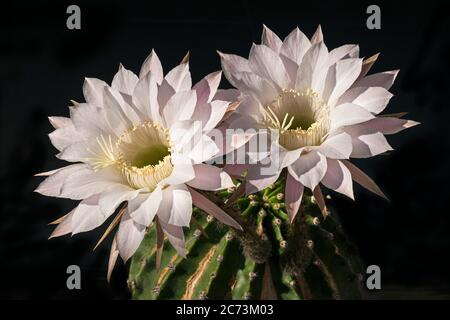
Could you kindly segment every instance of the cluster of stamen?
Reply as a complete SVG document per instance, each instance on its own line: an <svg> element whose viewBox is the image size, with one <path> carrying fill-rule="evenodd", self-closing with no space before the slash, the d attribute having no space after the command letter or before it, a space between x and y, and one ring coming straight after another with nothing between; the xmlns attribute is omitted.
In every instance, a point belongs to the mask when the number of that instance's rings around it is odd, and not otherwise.
<svg viewBox="0 0 450 320"><path fill-rule="evenodd" d="M328 133L329 129L329 109L326 103L321 100L317 93L309 89L302 91L291 90L284 90L268 105L263 108L264 122L267 127L279 131L279 143L288 150L291 150L306 146L313 146L320 145L323 140Z"/></svg>

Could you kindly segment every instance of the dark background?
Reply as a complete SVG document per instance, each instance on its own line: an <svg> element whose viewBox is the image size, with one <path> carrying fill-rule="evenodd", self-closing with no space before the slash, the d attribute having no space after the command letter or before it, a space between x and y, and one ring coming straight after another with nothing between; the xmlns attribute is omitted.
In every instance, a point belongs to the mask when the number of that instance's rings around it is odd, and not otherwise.
<svg viewBox="0 0 450 320"><path fill-rule="evenodd" d="M449 161L449 74L450 69L449 12L440 3L432 1L421 2L307 1L181 1L72 1L1 2L0 7L0 269L0 297L20 299L35 298L127 298L126 280L127 266L117 265L110 285L106 281L109 243L91 252L103 229L79 235L47 240L53 228L46 224L67 212L76 204L71 201L45 197L32 192L41 180L32 174L63 166L46 135L53 130L47 120L48 115L68 116L69 99L82 100L82 85L84 77L96 77L109 82L117 70L119 63L136 72L153 47L157 51L166 71L177 64L189 49L191 53L191 69L194 82L221 67L215 50L247 56L252 41L259 43L263 22L283 38L297 25L308 35L312 35L318 24L322 25L326 44L330 49L346 43L359 43L362 57L382 52L372 72L401 68L401 72L392 90L395 95L387 109L389 113L408 111L411 119L422 122L419 126L388 138L396 152L356 163L373 177L391 199L390 203L356 187L356 202L337 196L332 197L349 235L357 245L366 264L376 264L381 267L383 291L370 294L371 298L450 298L450 262ZM72 263L82 267L82 290L69 291L66 287L66 267ZM74 3L81 7L81 30L67 30L66 25L66 7ZM368 4L378 4L381 8L382 30L367 30L366 25ZM221 87L229 86L224 79Z"/></svg>

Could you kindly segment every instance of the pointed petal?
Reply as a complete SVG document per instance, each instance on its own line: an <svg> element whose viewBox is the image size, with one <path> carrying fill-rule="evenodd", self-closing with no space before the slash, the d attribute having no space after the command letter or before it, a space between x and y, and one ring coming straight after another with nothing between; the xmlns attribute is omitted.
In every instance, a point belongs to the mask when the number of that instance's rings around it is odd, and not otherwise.
<svg viewBox="0 0 450 320"><path fill-rule="evenodd" d="M175 122L183 120L189 120L192 116L195 108L196 102L196 92L193 90L186 91L182 91L174 94L168 101L163 110L164 119L169 127L173 125Z"/></svg>
<svg viewBox="0 0 450 320"><path fill-rule="evenodd" d="M332 159L327 159L327 171L321 183L328 188L343 194L354 200L352 179L350 171L348 169L341 161Z"/></svg>
<svg viewBox="0 0 450 320"><path fill-rule="evenodd" d="M361 73L358 78L358 80L359 80L366 76L376 61L379 55L379 53L377 53L368 58L363 61L362 70L361 68Z"/></svg>
<svg viewBox="0 0 450 320"><path fill-rule="evenodd" d="M107 280L109 284L110 280L110 279L119 254L119 251L117 247L117 243L116 238L114 238L111 247L110 254L108 263Z"/></svg>
<svg viewBox="0 0 450 320"><path fill-rule="evenodd" d="M265 25L263 25L263 29L261 43L266 46L270 48L275 52L278 53L280 50L281 45L282 47L282 42L278 36L271 30Z"/></svg>
<svg viewBox="0 0 450 320"><path fill-rule="evenodd" d="M374 118L372 114L363 108L355 104L346 103L333 108L330 112L330 120L331 124L330 131L336 130L341 127L348 126L368 121Z"/></svg>
<svg viewBox="0 0 450 320"><path fill-rule="evenodd" d="M285 195L286 207L290 222L292 223L300 207L304 189L304 186L288 173L287 175L285 189Z"/></svg>
<svg viewBox="0 0 450 320"><path fill-rule="evenodd" d="M306 89L310 88L317 92L321 93L324 85L328 70L328 51L325 45L321 42L312 46L305 54L298 70L296 82L295 87L298 89Z"/></svg>
<svg viewBox="0 0 450 320"><path fill-rule="evenodd" d="M186 258L187 252L186 248L185 247L185 240L183 231L182 227L180 227L168 224L163 221L159 221L159 222L164 233L173 247L174 247L178 254L184 258Z"/></svg>
<svg viewBox="0 0 450 320"><path fill-rule="evenodd" d="M323 35L321 25L318 25L318 26L314 34L311 39L311 44L314 45L320 42L323 42Z"/></svg>
<svg viewBox="0 0 450 320"><path fill-rule="evenodd" d="M235 186L230 176L224 171L222 169L212 165L203 164L199 164L194 166L195 178L187 183L191 187L202 190L214 191L229 188Z"/></svg>
<svg viewBox="0 0 450 320"><path fill-rule="evenodd" d="M119 70L114 77L111 84L111 87L117 91L131 95L132 94L137 83L139 79L134 73L129 70L128 70L121 64L119 68Z"/></svg>
<svg viewBox="0 0 450 320"><path fill-rule="evenodd" d="M314 151L310 151L312 152L302 154L298 160L292 164L288 168L289 173L298 181L304 185L312 190L317 186L322 179L326 172L327 164L326 157L319 153Z"/></svg>
<svg viewBox="0 0 450 320"><path fill-rule="evenodd" d="M352 152L352 139L350 135L346 132L342 132L328 137L320 146L311 148L314 150L316 150L328 158L337 159L348 159Z"/></svg>
<svg viewBox="0 0 450 320"><path fill-rule="evenodd" d="M93 105L99 107L103 106L103 91L104 87L108 86L107 83L101 80L94 78L85 78L85 80L83 86L83 94L85 99L88 103Z"/></svg>
<svg viewBox="0 0 450 320"><path fill-rule="evenodd" d="M280 53L294 62L298 65L300 65L304 55L311 47L311 43L304 33L300 31L297 26L284 40L281 49Z"/></svg>
<svg viewBox="0 0 450 320"><path fill-rule="evenodd" d="M192 89L196 91L197 97L197 107L202 105L210 102L216 94L219 84L220 84L222 72L218 71L208 75L198 82Z"/></svg>
<svg viewBox="0 0 450 320"><path fill-rule="evenodd" d="M349 170L352 176L352 179L363 187L372 192L388 200L388 199L378 186L373 180L357 167L349 161L347 160L343 160L342 162Z"/></svg>
<svg viewBox="0 0 450 320"><path fill-rule="evenodd" d="M171 192L172 204L170 213L170 217L168 221L169 224L182 227L185 226L189 226L191 218L192 212L192 198L190 193L188 189L184 184L181 184L177 186L172 186L164 190L162 193Z"/></svg>
<svg viewBox="0 0 450 320"><path fill-rule="evenodd" d="M262 77L271 81L279 89L285 88L289 85L290 79L284 67L283 63L278 54L268 47L263 45L258 45L254 44L250 50L249 59L249 66L252 71Z"/></svg>
<svg viewBox="0 0 450 320"><path fill-rule="evenodd" d="M223 223L242 231L242 227L230 216L210 200L192 188L188 187L192 197L193 204L200 209L213 216Z"/></svg>
<svg viewBox="0 0 450 320"><path fill-rule="evenodd" d="M159 186L149 194L143 194L139 195L139 197L129 201L128 208L131 217L138 223L145 226L149 226L153 220L157 212L159 207L162 200L162 191Z"/></svg>
<svg viewBox="0 0 450 320"><path fill-rule="evenodd" d="M127 211L123 216L119 225L119 227L115 237L117 245L120 255L125 263L132 255L133 255L138 248L141 242L145 235L146 227L137 223L129 216Z"/></svg>
<svg viewBox="0 0 450 320"><path fill-rule="evenodd" d="M393 95L388 91L381 87L354 87L344 93L339 99L337 105L345 103L352 103L360 106L372 113L377 114L383 111L389 102Z"/></svg>
<svg viewBox="0 0 450 320"><path fill-rule="evenodd" d="M393 84L398 74L399 70L394 70L392 71L388 71L369 75L357 81L353 84L353 87L382 87L386 89L388 91Z"/></svg>
<svg viewBox="0 0 450 320"><path fill-rule="evenodd" d="M244 72L251 72L249 65L248 60L236 55L230 54L225 54L218 51L218 53L221 59L221 63L224 74L227 79L234 87L238 88L238 79L239 81L238 74Z"/></svg>
<svg viewBox="0 0 450 320"><path fill-rule="evenodd" d="M155 51L154 52L153 48L150 54L146 59L143 64L140 71L139 78L141 79L145 77L148 73L150 71L158 84L162 84L161 83L163 79L163 71L161 63Z"/></svg>

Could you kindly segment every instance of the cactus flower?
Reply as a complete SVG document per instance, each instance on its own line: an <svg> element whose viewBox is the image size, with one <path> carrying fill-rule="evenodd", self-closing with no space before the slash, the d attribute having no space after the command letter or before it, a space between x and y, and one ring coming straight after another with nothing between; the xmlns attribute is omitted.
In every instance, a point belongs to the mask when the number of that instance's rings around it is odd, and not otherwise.
<svg viewBox="0 0 450 320"><path fill-rule="evenodd" d="M319 184L353 198L352 180L380 196L386 197L376 184L358 168L349 162L349 158L369 158L393 149L384 137L419 123L402 119L397 115L380 115L393 95L389 91L397 75L397 70L367 75L378 54L365 60L359 57L359 47L355 45L346 45L330 50L325 46L320 25L310 40L297 27L283 41L264 25L261 45L253 44L248 60L237 55L220 53L224 73L229 82L241 92L242 103L234 116L234 121L249 128L267 129L272 133L268 156L272 170L262 172L262 165L250 166L247 176L247 192L251 193L265 188L277 180L283 169L287 168L285 195L286 206L291 222L297 213L305 187L312 191L320 207L327 212Z"/></svg>
<svg viewBox="0 0 450 320"><path fill-rule="evenodd" d="M119 225L112 244L110 270L119 254L126 262L137 249L148 227L157 218L159 227L180 255L185 256L186 252L182 227L190 225L193 203L224 222L239 229L237 223L195 189L208 190L218 190L232 187L233 183L229 175L216 166L204 164L208 160L218 155L219 148L207 134L218 125L230 106L226 92L217 91L222 72L211 73L192 87L190 71L187 59L164 76L161 63L153 50L142 66L139 76L121 66L110 85L98 79L86 78L83 87L85 103L74 102L70 109L70 117L49 117L55 130L49 135L52 143L59 151L58 158L73 163L67 166L37 175L48 176L35 191L47 196L81 200L77 207L53 223L58 225L50 237L89 231L103 224L114 212L118 212L111 225L106 231L105 237L115 225Z"/></svg>

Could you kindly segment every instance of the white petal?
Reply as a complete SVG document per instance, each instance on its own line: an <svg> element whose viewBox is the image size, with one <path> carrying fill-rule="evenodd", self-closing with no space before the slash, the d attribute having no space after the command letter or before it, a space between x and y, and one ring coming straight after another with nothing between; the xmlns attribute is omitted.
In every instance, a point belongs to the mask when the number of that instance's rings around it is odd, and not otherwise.
<svg viewBox="0 0 450 320"><path fill-rule="evenodd" d="M263 105L267 105L272 101L278 96L278 91L271 82L254 73L250 72L244 72L240 74L240 80L241 85L239 87L242 91L253 96L256 99Z"/></svg>
<svg viewBox="0 0 450 320"><path fill-rule="evenodd" d="M94 78L85 78L85 80L83 86L83 94L85 98L86 102L95 106L99 107L103 106L103 93L104 87L108 86L107 83L101 80Z"/></svg>
<svg viewBox="0 0 450 320"><path fill-rule="evenodd" d="M280 54L288 58L294 62L298 65L300 65L304 55L311 47L311 43L304 33L300 31L297 26L284 40L281 49Z"/></svg>
<svg viewBox="0 0 450 320"><path fill-rule="evenodd" d="M324 85L325 80L328 70L328 51L325 45L321 42L312 46L305 54L298 70L295 88L300 89L305 89L310 88L317 92L321 93Z"/></svg>
<svg viewBox="0 0 450 320"><path fill-rule="evenodd" d="M342 59L349 58L354 56L356 55L354 54L359 52L359 45L349 44L350 45L345 45L338 47L334 49L329 52L329 64L330 66L334 64L338 61ZM356 56L357 58L357 53Z"/></svg>
<svg viewBox="0 0 450 320"><path fill-rule="evenodd" d="M158 112L162 113L162 109L163 109L167 102L176 92L174 88L168 83L166 79L163 79L162 83L161 84L158 88L158 95L157 100L159 105L160 111Z"/></svg>
<svg viewBox="0 0 450 320"><path fill-rule="evenodd" d="M420 123L415 121L405 119L401 119L392 117L378 117L365 123L364 122L364 126L370 128L370 130L374 132L378 131L386 135L394 134L399 132L405 129L415 126Z"/></svg>
<svg viewBox="0 0 450 320"><path fill-rule="evenodd" d="M332 159L327 159L327 171L324 177L321 182L324 185L328 188L343 194L354 200L353 192L353 188L352 179L350 172L347 168L341 161Z"/></svg>
<svg viewBox="0 0 450 320"><path fill-rule="evenodd" d="M221 76L222 72L218 71L208 75L198 82L192 89L196 91L197 97L197 106L205 104L210 102L216 94L219 85L221 80Z"/></svg>
<svg viewBox="0 0 450 320"><path fill-rule="evenodd" d="M399 70L394 70L392 71L388 71L369 75L357 81L353 84L353 87L382 87L386 89L388 91L393 84L398 74Z"/></svg>
<svg viewBox="0 0 450 320"><path fill-rule="evenodd" d="M323 99L328 102L328 106L334 106L339 97L352 85L360 73L362 63L362 59L343 59L345 60L340 60L330 67L326 78L325 87L323 95Z"/></svg>
<svg viewBox="0 0 450 320"><path fill-rule="evenodd" d="M125 69L123 65L121 64L119 68L119 70L114 77L112 81L111 87L116 90L130 95L132 94L137 83L139 79L138 78L134 73L129 70Z"/></svg>
<svg viewBox="0 0 450 320"><path fill-rule="evenodd" d="M388 151L392 151L393 149L389 144L383 134L379 132L364 134L357 134L352 137L353 150L351 156L353 158L367 158L375 156L383 153Z"/></svg>
<svg viewBox="0 0 450 320"><path fill-rule="evenodd" d="M115 211L118 206L123 202L133 199L139 194L139 190L133 189L125 185L119 184L115 184L100 194L98 204L104 215L108 216Z"/></svg>
<svg viewBox="0 0 450 320"><path fill-rule="evenodd" d="M311 38L311 41L312 45L316 44L320 42L323 42L323 35L321 25L318 25L318 26L314 34Z"/></svg>
<svg viewBox="0 0 450 320"><path fill-rule="evenodd" d="M266 46L272 49L273 51L278 53L280 50L281 45L282 47L282 42L278 36L265 25L263 25L263 29L261 43Z"/></svg>
<svg viewBox="0 0 450 320"><path fill-rule="evenodd" d="M264 78L273 82L277 87L277 89L281 89L285 88L289 85L290 79L284 67L283 63L278 54L268 47L263 45L258 45L254 44L250 50L249 59L249 66L251 70L259 75Z"/></svg>
<svg viewBox="0 0 450 320"><path fill-rule="evenodd" d="M227 79L234 87L238 87L238 81L237 75L242 72L250 72L251 70L248 63L248 60L236 55L230 54L226 54L219 52L217 53L220 55L222 68L224 72L224 74Z"/></svg>
<svg viewBox="0 0 450 320"><path fill-rule="evenodd" d="M229 188L235 186L230 176L220 168L212 165L203 164L194 165L195 178L187 183L190 186L197 189L213 191Z"/></svg>
<svg viewBox="0 0 450 320"><path fill-rule="evenodd" d="M130 212L130 216L138 223L145 226L149 226L157 212L159 207L162 200L162 191L159 186L150 193L141 194L136 198L128 201L128 211Z"/></svg>
<svg viewBox="0 0 450 320"><path fill-rule="evenodd" d="M229 101L215 100L209 103L196 107L193 115L191 120L197 121L201 121L204 130L208 131L214 129L223 118L228 109Z"/></svg>
<svg viewBox="0 0 450 320"><path fill-rule="evenodd" d="M187 188L183 183L179 185L170 187L165 189L162 193L171 192L172 194L172 204L170 213L170 217L168 221L169 224L182 227L185 226L189 226L191 218L192 212L192 200L191 195Z"/></svg>
<svg viewBox="0 0 450 320"><path fill-rule="evenodd" d="M377 114L383 111L392 97L393 96L390 92L385 89L381 87L354 87L343 94L339 99L337 104L350 103L356 104L363 107L363 108L372 113Z"/></svg>
<svg viewBox="0 0 450 320"><path fill-rule="evenodd" d="M145 77L148 73L150 71L158 84L162 84L161 83L163 79L163 71L161 63L155 51L153 49L150 54L146 59L143 64L140 71L139 78L141 79Z"/></svg>
<svg viewBox="0 0 450 320"><path fill-rule="evenodd" d="M190 159L183 156L172 154L172 163L174 167L170 176L160 182L160 186L169 185L175 185L187 182L191 180L195 177L195 173Z"/></svg>
<svg viewBox="0 0 450 320"><path fill-rule="evenodd" d="M54 128L57 129L69 126L73 124L71 119L66 117L52 116L53 117L48 117L49 121Z"/></svg>
<svg viewBox="0 0 450 320"><path fill-rule="evenodd" d="M330 116L331 126L330 131L334 130L341 127L360 123L365 122L374 118L372 114L363 108L357 105L349 103L345 103L334 108L330 111Z"/></svg>
<svg viewBox="0 0 450 320"><path fill-rule="evenodd" d="M109 217L105 216L98 205L99 195L95 195L84 199L75 209L71 221L72 234L89 231L94 229L101 225Z"/></svg>
<svg viewBox="0 0 450 320"><path fill-rule="evenodd" d="M135 88L132 98L133 102L141 113L149 119L159 123L161 123L161 115L159 111L160 107L158 101L158 90L157 79L152 72L150 72L140 79Z"/></svg>
<svg viewBox="0 0 450 320"><path fill-rule="evenodd" d="M326 172L327 164L326 157L319 153L314 151L310 151L312 152L302 154L299 159L290 166L288 168L289 173L298 181L304 185L312 190L317 186L322 179Z"/></svg>
<svg viewBox="0 0 450 320"><path fill-rule="evenodd" d="M117 247L122 258L125 263L135 252L144 238L146 227L137 223L129 216L128 211L122 216L117 233L115 238L117 243Z"/></svg>
<svg viewBox="0 0 450 320"><path fill-rule="evenodd" d="M183 63L174 68L166 75L165 79L170 86L177 92L188 90L190 90L192 86L191 77L189 70L189 64L187 63Z"/></svg>
<svg viewBox="0 0 450 320"><path fill-rule="evenodd" d="M67 126L61 127L55 130L49 134L49 137L53 145L54 146L60 151L61 151L73 143L78 142L83 139L82 135L79 133L73 125L69 125Z"/></svg>
<svg viewBox="0 0 450 320"><path fill-rule="evenodd" d="M299 209L301 202L304 190L304 186L288 173L287 175L285 189L285 193L286 207L290 222L292 223Z"/></svg>
<svg viewBox="0 0 450 320"><path fill-rule="evenodd" d="M57 197L61 195L61 190L63 185L68 177L73 173L81 170L85 170L87 166L86 164L73 164L59 169L53 174L48 177L37 187L35 191L43 195L53 197Z"/></svg>
<svg viewBox="0 0 450 320"><path fill-rule="evenodd" d="M169 99L163 110L164 119L169 127L177 121L185 120L189 120L193 114L196 103L196 91L192 90L187 91L182 91L175 94Z"/></svg>
<svg viewBox="0 0 450 320"><path fill-rule="evenodd" d="M345 132L342 132L328 137L320 146L316 147L312 147L311 149L319 151L320 153L324 155L328 158L337 159L347 159L350 157L352 150L352 139L350 135Z"/></svg>

